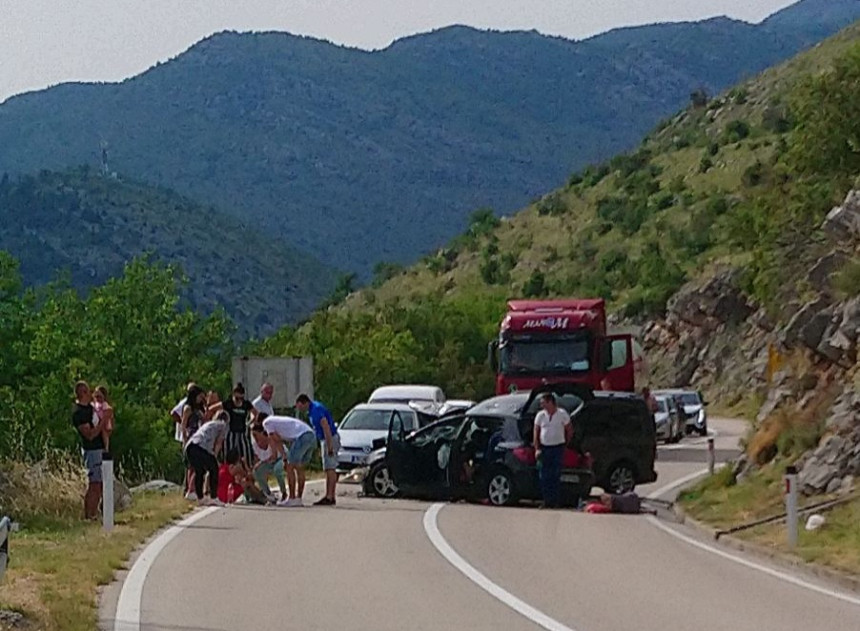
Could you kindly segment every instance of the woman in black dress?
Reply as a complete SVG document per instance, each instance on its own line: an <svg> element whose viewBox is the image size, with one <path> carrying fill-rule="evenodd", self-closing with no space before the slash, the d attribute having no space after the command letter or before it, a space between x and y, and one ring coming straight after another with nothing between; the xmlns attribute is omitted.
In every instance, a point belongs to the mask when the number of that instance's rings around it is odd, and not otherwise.
<svg viewBox="0 0 860 631"><path fill-rule="evenodd" d="M222 461L225 454L232 449L236 449L249 467L254 465L254 455L249 428L256 416L256 411L251 402L245 399L245 389L242 383L237 383L233 390L231 398L218 405L230 415L229 428L222 452Z"/></svg>

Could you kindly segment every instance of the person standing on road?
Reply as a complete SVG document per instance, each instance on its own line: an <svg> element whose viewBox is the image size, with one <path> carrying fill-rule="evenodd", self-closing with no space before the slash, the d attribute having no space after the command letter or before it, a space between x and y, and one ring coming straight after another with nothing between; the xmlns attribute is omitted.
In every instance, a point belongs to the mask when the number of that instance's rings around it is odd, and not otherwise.
<svg viewBox="0 0 860 631"><path fill-rule="evenodd" d="M328 409L320 402L311 400L306 394L301 394L297 397L295 406L298 411L307 412L316 436L320 443L322 464L325 473L326 483L326 495L314 504L316 505L325 506L336 506L337 463L340 446L340 439L332 416Z"/></svg>
<svg viewBox="0 0 860 631"><path fill-rule="evenodd" d="M88 384L82 380L75 384L75 406L72 416L72 422L80 437L82 454L88 477L88 486L83 500L84 508L84 518L88 520L98 519L99 513L99 506L102 496L102 472L101 468L104 449L103 428L92 404L92 395Z"/></svg>
<svg viewBox="0 0 860 631"><path fill-rule="evenodd" d="M257 412L252 403L245 398L245 389L242 383L237 383L233 389L232 397L222 403L220 402L211 407L209 411L225 410L229 415L229 431L224 447L224 457L229 450L236 449L248 465L254 464L254 454L250 434L250 425L257 416Z"/></svg>
<svg viewBox="0 0 860 631"><path fill-rule="evenodd" d="M279 506L295 507L304 505L302 498L306 480L305 467L310 461L316 445L315 433L306 423L296 418L281 416L265 417L262 425L269 437L272 451L286 461L289 497L281 500ZM289 443L289 450L285 451L285 443Z"/></svg>
<svg viewBox="0 0 860 631"><path fill-rule="evenodd" d="M194 470L194 476L195 492L199 505L223 505L218 498L219 465L216 456L220 451L223 445L229 429L228 421L229 417L226 413L221 413L213 420L203 423L188 440L184 450L187 462ZM203 485L207 472L209 476L209 498L205 497ZM206 396L201 389L200 396Z"/></svg>
<svg viewBox="0 0 860 631"><path fill-rule="evenodd" d="M573 430L570 417L566 410L558 407L554 393L544 393L541 398L541 405L542 409L536 416L534 423L534 439L535 454L540 466L539 470L543 507L550 508L557 508L559 504L561 469L564 447L571 439Z"/></svg>
<svg viewBox="0 0 860 631"><path fill-rule="evenodd" d="M258 414L265 414L268 416L274 416L274 411L271 402L274 389L271 383L265 382L260 389L260 394L252 403Z"/></svg>
<svg viewBox="0 0 860 631"><path fill-rule="evenodd" d="M181 412L180 434L182 438L183 450L184 455L189 440L203 424L206 420L206 410L205 405L206 395L203 389L196 385L192 385L188 390L187 396ZM193 467L186 457L187 472L186 479L186 499L190 501L198 501L200 497L195 490L196 486L194 478L196 474Z"/></svg>

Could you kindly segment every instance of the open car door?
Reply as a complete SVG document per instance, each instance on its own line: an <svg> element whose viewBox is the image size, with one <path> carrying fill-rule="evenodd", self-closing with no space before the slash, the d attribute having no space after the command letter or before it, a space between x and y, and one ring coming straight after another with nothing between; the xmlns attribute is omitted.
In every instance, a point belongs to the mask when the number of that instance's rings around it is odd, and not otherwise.
<svg viewBox="0 0 860 631"><path fill-rule="evenodd" d="M588 385L577 383L556 383L552 384L545 384L531 391L529 398L523 407L519 421L519 429L523 440L528 444L532 443L534 420L540 408L540 399L544 394L551 392L555 394L558 405L566 410L572 416L585 402L594 399L594 392Z"/></svg>
<svg viewBox="0 0 860 631"><path fill-rule="evenodd" d="M604 374L603 381L605 385L603 389L612 391L625 392L635 392L635 385L636 365L634 356L633 339L629 334L607 336L602 349L601 360Z"/></svg>
<svg viewBox="0 0 860 631"><path fill-rule="evenodd" d="M435 497L447 495L450 491L448 472L453 444L466 417L461 415L444 419L408 435L397 427L397 421L392 419L386 456L391 477L403 494Z"/></svg>

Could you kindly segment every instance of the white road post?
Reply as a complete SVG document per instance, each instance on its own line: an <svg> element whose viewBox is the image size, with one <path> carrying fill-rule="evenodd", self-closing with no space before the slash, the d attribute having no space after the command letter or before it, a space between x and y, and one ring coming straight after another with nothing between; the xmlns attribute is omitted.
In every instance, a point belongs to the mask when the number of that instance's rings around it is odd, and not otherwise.
<svg viewBox="0 0 860 631"><path fill-rule="evenodd" d="M710 475L713 475L715 471L715 447L714 438L708 438L707 444L708 446L708 470Z"/></svg>
<svg viewBox="0 0 860 631"><path fill-rule="evenodd" d="M793 548L797 545L798 531L798 505L797 482L797 469L794 465L786 467L785 479L787 538L789 548Z"/></svg>
<svg viewBox="0 0 860 631"><path fill-rule="evenodd" d="M102 487L103 495L102 499L103 519L103 527L106 532L110 532L114 526L114 469L112 455L108 453L103 454L102 469Z"/></svg>

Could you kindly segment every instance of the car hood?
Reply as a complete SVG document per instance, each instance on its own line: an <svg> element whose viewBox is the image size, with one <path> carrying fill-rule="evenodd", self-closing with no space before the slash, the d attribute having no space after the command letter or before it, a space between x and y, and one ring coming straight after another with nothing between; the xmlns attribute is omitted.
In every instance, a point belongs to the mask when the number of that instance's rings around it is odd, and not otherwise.
<svg viewBox="0 0 860 631"><path fill-rule="evenodd" d="M701 411L702 407L701 405L683 405L684 410L687 415L693 415L697 414Z"/></svg>
<svg viewBox="0 0 860 631"><path fill-rule="evenodd" d="M374 440L381 438L387 438L388 434L388 430L360 430L342 429L338 431L342 447L361 448L365 449L369 452L372 446Z"/></svg>

